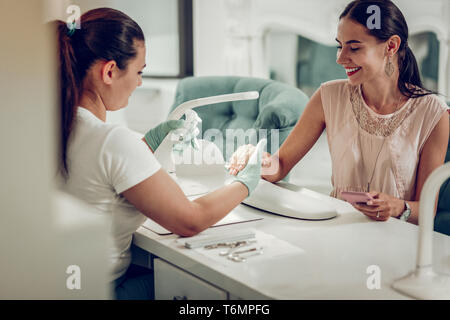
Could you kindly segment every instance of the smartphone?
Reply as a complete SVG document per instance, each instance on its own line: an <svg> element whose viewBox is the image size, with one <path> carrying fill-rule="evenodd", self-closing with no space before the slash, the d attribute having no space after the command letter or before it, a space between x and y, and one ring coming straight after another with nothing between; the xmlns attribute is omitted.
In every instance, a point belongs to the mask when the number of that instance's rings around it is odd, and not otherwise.
<svg viewBox="0 0 450 320"><path fill-rule="evenodd" d="M366 204L369 201L374 199L369 193L363 192L355 192L345 191L341 193L341 197L348 202L352 204L357 203L362 203Z"/></svg>

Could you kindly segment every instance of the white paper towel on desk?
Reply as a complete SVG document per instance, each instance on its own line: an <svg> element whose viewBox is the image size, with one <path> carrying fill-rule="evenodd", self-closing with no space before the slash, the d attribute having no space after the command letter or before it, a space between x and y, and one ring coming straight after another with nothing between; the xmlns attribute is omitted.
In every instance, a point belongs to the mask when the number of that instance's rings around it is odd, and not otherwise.
<svg viewBox="0 0 450 320"><path fill-rule="evenodd" d="M263 247L263 254L247 257L245 262L235 262L229 259L225 256L220 256L219 253L229 249L223 247L212 249L199 248L195 249L185 249L188 250L194 250L201 254L206 256L211 259L224 265L231 265L261 263L261 262L274 259L279 260L289 256L305 254L305 251L301 248L296 246L274 236L258 230L254 230L255 234L255 238L248 240L256 240L256 242L246 246L239 248L233 251L245 250L256 247Z"/></svg>
<svg viewBox="0 0 450 320"><path fill-rule="evenodd" d="M254 221L264 219L256 214L250 212L246 212L242 207L238 206L223 218L211 227L216 227L224 225L246 222ZM142 226L160 235L167 235L173 233L166 229L157 223L150 219L147 219Z"/></svg>

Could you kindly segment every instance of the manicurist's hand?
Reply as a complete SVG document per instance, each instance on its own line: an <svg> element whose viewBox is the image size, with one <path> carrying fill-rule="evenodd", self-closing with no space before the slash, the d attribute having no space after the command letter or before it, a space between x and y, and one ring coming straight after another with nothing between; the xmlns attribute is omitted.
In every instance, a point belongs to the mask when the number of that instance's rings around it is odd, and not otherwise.
<svg viewBox="0 0 450 320"><path fill-rule="evenodd" d="M369 192L374 199L370 201L365 204L353 204L354 207L370 218L377 221L387 221L391 217L396 217L400 215L404 210L405 205L404 200L396 198L392 196L379 192L373 191Z"/></svg>
<svg viewBox="0 0 450 320"><path fill-rule="evenodd" d="M184 127L184 120L170 120L162 123L155 127L156 128L151 129L145 134L144 138L148 145L152 149L153 153L159 146L167 135L172 131Z"/></svg>
<svg viewBox="0 0 450 320"><path fill-rule="evenodd" d="M266 144L266 141L261 141L257 147L252 146L253 152L246 156L246 164L244 168L236 174L236 176L233 175L233 179L242 183L247 187L249 196L258 184L261 177L261 164L262 160L263 150ZM255 157L251 156L256 152Z"/></svg>

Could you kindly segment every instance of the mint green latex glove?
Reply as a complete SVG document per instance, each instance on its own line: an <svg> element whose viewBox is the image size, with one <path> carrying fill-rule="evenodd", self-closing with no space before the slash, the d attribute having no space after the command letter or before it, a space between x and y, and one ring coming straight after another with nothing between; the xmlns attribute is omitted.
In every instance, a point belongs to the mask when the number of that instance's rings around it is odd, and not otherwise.
<svg viewBox="0 0 450 320"><path fill-rule="evenodd" d="M145 139L147 143L154 152L157 149L164 139L172 130L175 130L183 127L184 123L184 120L169 120L160 124L154 128L149 130L145 135Z"/></svg>
<svg viewBox="0 0 450 320"><path fill-rule="evenodd" d="M261 177L261 168L262 156L264 148L267 142L267 139L262 139L257 145L255 150L249 160L245 168L239 172L236 176L232 176L234 181L238 181L242 183L247 187L248 191L248 196L250 196L253 191L257 186Z"/></svg>

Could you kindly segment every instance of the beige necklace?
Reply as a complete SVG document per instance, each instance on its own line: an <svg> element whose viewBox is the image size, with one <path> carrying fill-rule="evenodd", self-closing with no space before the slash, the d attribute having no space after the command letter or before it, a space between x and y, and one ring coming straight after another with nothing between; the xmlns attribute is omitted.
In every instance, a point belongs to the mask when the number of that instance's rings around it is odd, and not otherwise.
<svg viewBox="0 0 450 320"><path fill-rule="evenodd" d="M384 135L382 144L377 154L370 178L371 179L368 179L366 192L370 192L370 186L372 182L374 175L379 156L384 146L387 137L385 136ZM358 128L358 137L360 149L360 153L364 169L364 172L366 172L366 167L362 151L361 135L360 132L361 128ZM398 109L401 103L402 95L399 98L395 111L392 113L395 113ZM361 99L363 99L362 97L361 95Z"/></svg>

